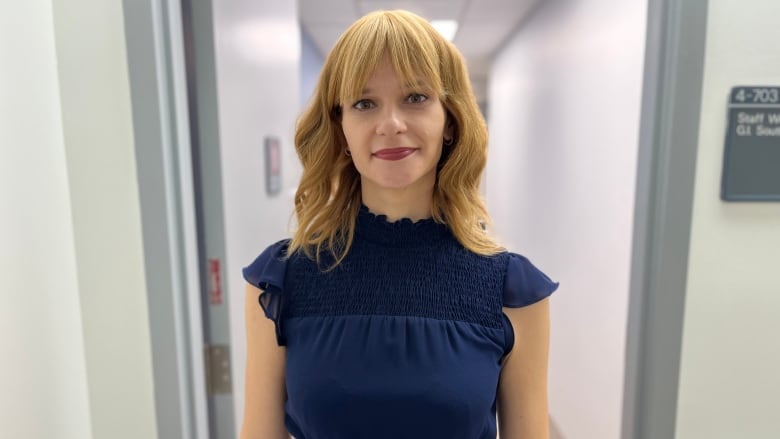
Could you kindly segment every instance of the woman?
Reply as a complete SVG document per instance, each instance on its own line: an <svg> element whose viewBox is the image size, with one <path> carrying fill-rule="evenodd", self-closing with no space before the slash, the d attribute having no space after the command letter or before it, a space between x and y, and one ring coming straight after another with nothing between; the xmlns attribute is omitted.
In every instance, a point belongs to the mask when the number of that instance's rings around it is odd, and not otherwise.
<svg viewBox="0 0 780 439"><path fill-rule="evenodd" d="M294 142L304 170L295 200L298 227L293 237L270 246L243 272L247 281L246 312L248 350L243 438L347 438L495 439L497 409L501 438L548 438L547 371L549 319L548 297L558 286L523 257L502 249L485 231L489 217L477 190L486 160L487 130L472 93L464 62L457 50L420 17L404 11L370 13L353 24L338 41L325 62L313 101L299 121Z"/></svg>

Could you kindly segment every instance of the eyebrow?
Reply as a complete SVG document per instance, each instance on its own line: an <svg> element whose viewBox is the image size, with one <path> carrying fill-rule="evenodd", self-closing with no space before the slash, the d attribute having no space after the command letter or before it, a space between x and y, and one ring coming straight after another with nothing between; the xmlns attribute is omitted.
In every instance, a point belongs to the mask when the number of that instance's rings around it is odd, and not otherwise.
<svg viewBox="0 0 780 439"><path fill-rule="evenodd" d="M407 84L405 88L406 90L429 89L433 88L425 81L421 80L414 83ZM365 87L361 92L361 94L371 94L373 90L369 87Z"/></svg>

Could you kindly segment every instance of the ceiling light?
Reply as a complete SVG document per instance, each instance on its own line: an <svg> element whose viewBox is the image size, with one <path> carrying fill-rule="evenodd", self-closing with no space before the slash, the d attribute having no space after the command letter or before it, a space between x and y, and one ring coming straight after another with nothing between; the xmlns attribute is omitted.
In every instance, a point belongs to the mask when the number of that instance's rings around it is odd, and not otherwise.
<svg viewBox="0 0 780 439"><path fill-rule="evenodd" d="M430 23L443 37L449 41L453 40L458 28L458 22L454 20L431 20Z"/></svg>

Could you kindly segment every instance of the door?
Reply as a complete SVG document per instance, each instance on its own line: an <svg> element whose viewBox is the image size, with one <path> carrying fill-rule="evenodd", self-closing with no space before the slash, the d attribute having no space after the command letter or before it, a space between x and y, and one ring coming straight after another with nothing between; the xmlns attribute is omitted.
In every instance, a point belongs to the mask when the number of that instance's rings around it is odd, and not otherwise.
<svg viewBox="0 0 780 439"><path fill-rule="evenodd" d="M200 269L201 303L203 326L203 355L206 374L207 404L209 423L209 437L213 439L232 439L236 437L230 358L230 331L228 305L229 298L225 291L225 275L226 257L223 215L221 165L219 142L219 128L217 114L217 88L215 73L213 26L211 1L182 0L182 24L184 36L193 174L198 243L198 265Z"/></svg>

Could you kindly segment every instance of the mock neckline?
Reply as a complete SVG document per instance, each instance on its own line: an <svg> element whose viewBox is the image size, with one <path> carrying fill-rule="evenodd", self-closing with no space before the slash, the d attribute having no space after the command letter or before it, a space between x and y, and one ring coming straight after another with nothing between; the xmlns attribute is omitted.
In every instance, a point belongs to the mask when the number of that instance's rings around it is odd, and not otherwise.
<svg viewBox="0 0 780 439"><path fill-rule="evenodd" d="M430 218L414 221L408 218L402 218L394 222L389 222L386 215L373 214L365 205L361 205L357 219L356 234L372 242L392 246L405 246L428 245L440 242L447 238L450 234L448 227Z"/></svg>

